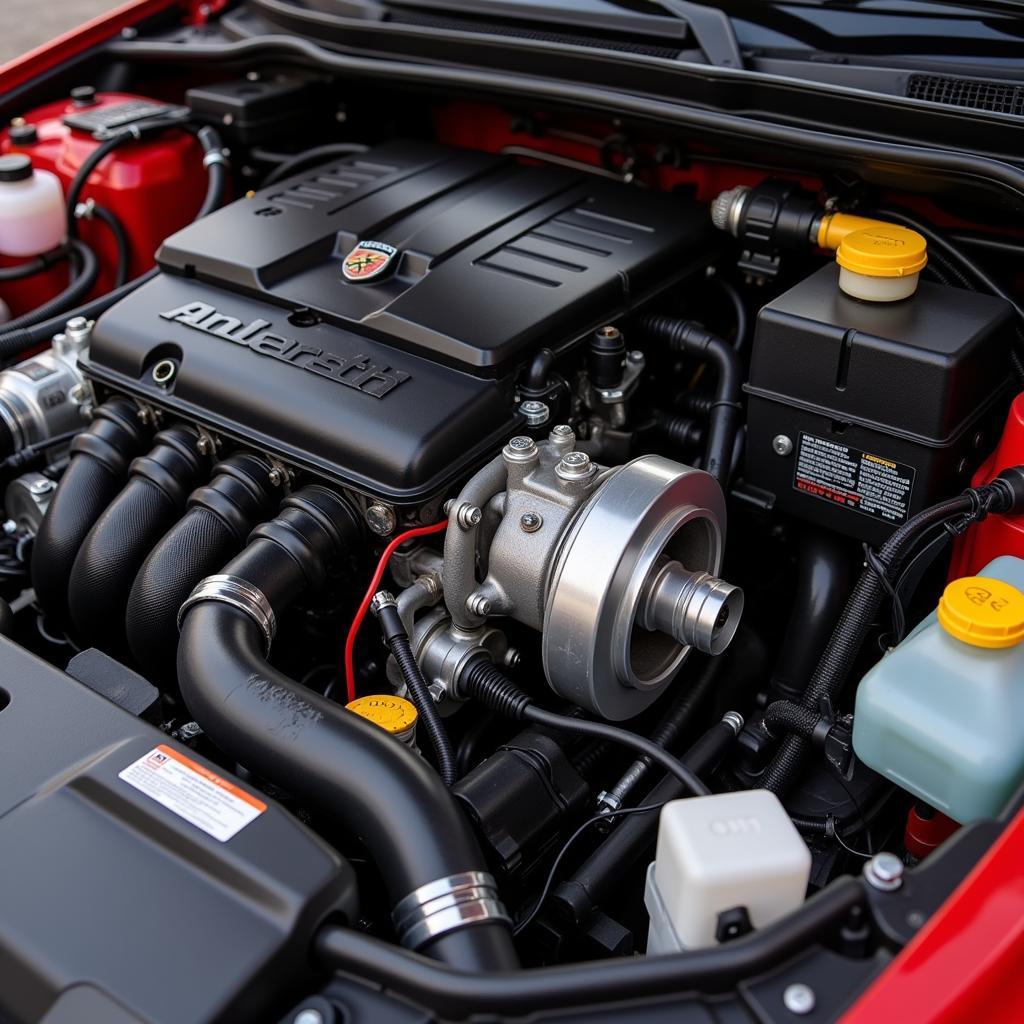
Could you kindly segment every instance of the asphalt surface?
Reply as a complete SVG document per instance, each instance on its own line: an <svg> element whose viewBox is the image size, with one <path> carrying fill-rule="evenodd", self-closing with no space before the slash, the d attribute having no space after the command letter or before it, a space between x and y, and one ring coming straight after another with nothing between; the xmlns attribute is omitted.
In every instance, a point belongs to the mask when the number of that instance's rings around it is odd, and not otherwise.
<svg viewBox="0 0 1024 1024"><path fill-rule="evenodd" d="M123 0L0 0L0 65L5 62L89 20L99 14L120 6Z"/></svg>

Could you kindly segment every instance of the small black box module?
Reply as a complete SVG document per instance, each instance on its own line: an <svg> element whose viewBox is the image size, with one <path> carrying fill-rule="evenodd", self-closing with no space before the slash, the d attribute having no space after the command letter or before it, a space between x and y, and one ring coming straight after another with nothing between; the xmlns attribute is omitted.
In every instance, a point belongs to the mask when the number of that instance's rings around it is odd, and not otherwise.
<svg viewBox="0 0 1024 1024"><path fill-rule="evenodd" d="M1007 352L1012 342L1012 310L1005 300L923 281L912 298L892 303L866 303L844 295L838 287L838 267L826 266L766 305L758 315L750 374L746 480L773 495L776 509L876 545L913 514L962 488L995 439L1009 397Z"/></svg>

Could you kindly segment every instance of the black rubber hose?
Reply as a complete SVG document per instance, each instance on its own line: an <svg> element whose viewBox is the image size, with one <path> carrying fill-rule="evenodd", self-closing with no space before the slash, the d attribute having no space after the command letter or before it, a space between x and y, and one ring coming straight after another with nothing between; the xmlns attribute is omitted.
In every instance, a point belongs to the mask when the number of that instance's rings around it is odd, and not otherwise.
<svg viewBox="0 0 1024 1024"><path fill-rule="evenodd" d="M772 692L779 697L794 700L801 700L819 657L840 615L853 583L854 560L852 547L849 541L836 534L801 524L797 558L797 581L789 618L770 686Z"/></svg>
<svg viewBox="0 0 1024 1024"><path fill-rule="evenodd" d="M132 291L158 275L160 269L155 267L122 286L79 306L30 325L13 329L7 324L0 326L0 361L6 360L38 345L49 342L53 335L61 331L69 319L80 316L89 319L94 319ZM204 200L196 219L204 217L220 205L227 183L228 177L225 165L215 161L207 166L208 186ZM220 145L219 137L214 133L214 141L207 136L204 146Z"/></svg>
<svg viewBox="0 0 1024 1024"><path fill-rule="evenodd" d="M130 589L142 563L157 542L183 512L188 495L208 469L209 461L197 452L198 432L192 427L174 426L159 433L152 451L132 462L127 483L98 519L83 542L72 568L68 599L72 622L79 637L89 644L117 654L126 650L125 615Z"/></svg>
<svg viewBox="0 0 1024 1024"><path fill-rule="evenodd" d="M176 683L177 618L180 607L196 585L207 576L216 572L242 549L253 527L272 512L276 491L270 480L272 468L264 458L239 452L216 465L211 481L193 492L188 499L188 511L153 548L135 578L127 603L126 624L128 644L136 660L149 679L172 685Z"/></svg>
<svg viewBox="0 0 1024 1024"><path fill-rule="evenodd" d="M458 781L457 761L439 713L412 650L406 630L399 615L394 597L385 591L376 596L370 609L378 620L385 643L394 657L406 686L409 698L417 709L419 721L425 730L436 760L439 775L446 786L450 788Z"/></svg>
<svg viewBox="0 0 1024 1024"><path fill-rule="evenodd" d="M692 418L660 411L655 411L654 416L654 421L658 431L662 434L675 446L682 448L689 448L698 446L703 442L705 435L704 425Z"/></svg>
<svg viewBox="0 0 1024 1024"><path fill-rule="evenodd" d="M69 623L68 586L74 562L82 543L92 526L123 485L132 459L143 451L149 442L150 434L139 422L135 405L127 399L115 398L99 406L88 429L75 437L71 444L71 459L45 514L33 546L31 565L31 578L37 601L47 616L64 629Z"/></svg>
<svg viewBox="0 0 1024 1024"><path fill-rule="evenodd" d="M714 676L709 663L691 686L680 687L649 738L655 744L666 749L671 748L690 724L709 686L708 680ZM608 793L617 800L616 806L621 805L627 795L639 785L653 764L649 757L643 756L632 763L615 784L608 789Z"/></svg>
<svg viewBox="0 0 1024 1024"><path fill-rule="evenodd" d="M17 281L45 272L60 262L68 258L70 249L66 244L61 246L47 253L42 254L24 262L10 267L0 267L0 283L5 283Z"/></svg>
<svg viewBox="0 0 1024 1024"><path fill-rule="evenodd" d="M449 1021L496 1015L516 1017L571 1007L595 1006L691 991L711 994L730 990L827 940L840 929L852 911L865 903L862 882L850 876L838 879L780 920L725 944L668 955L626 958L491 974L473 974L448 968L337 924L324 925L314 939L314 955L318 964L402 996Z"/></svg>
<svg viewBox="0 0 1024 1024"><path fill-rule="evenodd" d="M717 274L711 278L724 293L732 306L736 322L735 333L732 344L734 349L738 352L742 351L746 343L749 327L749 319L744 299L737 288L729 281Z"/></svg>
<svg viewBox="0 0 1024 1024"><path fill-rule="evenodd" d="M786 700L779 700L771 703L764 711L763 720L765 726L775 737L786 733L792 733L807 740L811 739L821 719L821 713Z"/></svg>
<svg viewBox="0 0 1024 1024"><path fill-rule="evenodd" d="M429 882L463 872L484 870L484 860L466 819L434 770L418 755L373 724L293 681L268 663L263 632L246 612L220 602L204 601L193 605L184 616L178 650L179 689L192 715L220 750L361 838L388 889L393 904ZM247 548L221 571L244 580L262 592L279 618L302 592L323 585L326 568L351 550L359 537L357 519L345 502L323 488L308 487L288 498L280 517L257 528ZM514 968L517 962L508 926L490 920L442 936L425 948L432 955L475 972Z"/></svg>
<svg viewBox="0 0 1024 1024"><path fill-rule="evenodd" d="M561 912L577 926L583 926L596 908L617 889L625 872L642 857L655 841L658 828L658 814L633 814L623 819L571 876L556 887L553 896ZM687 750L682 759L693 772L703 774L714 770L736 740L736 729L723 719L711 727ZM648 793L639 806L655 806L688 796L687 791L675 777L666 774Z"/></svg>
<svg viewBox="0 0 1024 1024"><path fill-rule="evenodd" d="M672 351L688 354L711 363L716 371L716 387L714 399L711 405L704 468L725 486L730 473L733 452L740 420L741 366L735 349L722 339L706 331L695 323L659 315L649 315L642 320L642 330L657 342L668 346Z"/></svg>
<svg viewBox="0 0 1024 1024"><path fill-rule="evenodd" d="M282 160L263 180L261 187L272 185L313 164L326 162L336 157L364 153L370 148L364 144L350 143L336 143L317 146Z"/></svg>
<svg viewBox="0 0 1024 1024"><path fill-rule="evenodd" d="M550 712L535 706L530 698L490 662L487 655L481 654L468 663L460 679L460 688L463 694L479 701L492 710L517 720L531 722L554 730L573 732L625 746L642 755L648 756L664 770L673 774L692 795L709 795L710 791L698 777L684 764L648 739L617 726Z"/></svg>
<svg viewBox="0 0 1024 1024"><path fill-rule="evenodd" d="M76 211L84 188L93 172L104 159L117 148L130 142L136 141L136 136L126 132L108 139L95 148L83 161L68 187L65 201L68 229L73 238L77 233L77 224Z"/></svg>
<svg viewBox="0 0 1024 1024"><path fill-rule="evenodd" d="M835 703L861 649L887 591L887 579L898 576L901 565L913 545L923 532L938 524L963 516L975 521L990 512L1002 514L1014 506L1015 494L998 479L992 483L935 505L917 514L892 534L877 553L877 562L886 572L884 581L871 565L863 570L819 660L801 701L804 707L813 710L818 708L823 698ZM762 787L783 796L792 784L807 752L809 742L800 736L787 735L765 773L761 783ZM1019 466L1000 474L1008 479L1024 472Z"/></svg>
<svg viewBox="0 0 1024 1024"><path fill-rule="evenodd" d="M115 275L115 287L121 287L127 282L131 259L130 245L127 234L119 219L113 212L97 204L93 204L91 211L91 216L100 221L108 228L114 240L117 253L117 261Z"/></svg>
<svg viewBox="0 0 1024 1024"><path fill-rule="evenodd" d="M95 284L99 271L98 261L91 248L78 240L72 239L68 244L77 266L71 281L64 290L35 309L4 324L0 341L9 333L34 325L38 322L62 314L62 324L71 315L64 312L83 300Z"/></svg>

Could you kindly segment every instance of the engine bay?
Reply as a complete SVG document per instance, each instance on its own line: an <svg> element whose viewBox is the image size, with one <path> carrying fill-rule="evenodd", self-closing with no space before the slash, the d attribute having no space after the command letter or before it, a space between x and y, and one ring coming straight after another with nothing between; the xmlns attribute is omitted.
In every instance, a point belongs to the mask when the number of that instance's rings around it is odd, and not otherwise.
<svg viewBox="0 0 1024 1024"><path fill-rule="evenodd" d="M124 71L68 92L41 85L0 139L0 451L5 515L0 597L0 978L0 1019L52 1021L657 1020L661 1011L734 1021L835 1020L928 921L1019 808L1024 749L1017 733L1024 633L1024 319L1019 298L1022 238L982 196L758 148L722 148L656 123L514 97L456 97L392 85L366 96L323 66L245 59L223 68L202 52L242 33L243 14L223 42L175 32L111 43ZM174 74L162 49L188 54ZM167 939L156 959L145 936Z"/></svg>

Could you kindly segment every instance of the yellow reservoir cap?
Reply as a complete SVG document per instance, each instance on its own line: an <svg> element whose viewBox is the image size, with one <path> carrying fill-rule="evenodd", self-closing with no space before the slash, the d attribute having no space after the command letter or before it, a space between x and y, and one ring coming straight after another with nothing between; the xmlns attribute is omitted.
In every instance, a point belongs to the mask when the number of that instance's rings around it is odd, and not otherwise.
<svg viewBox="0 0 1024 1024"><path fill-rule="evenodd" d="M938 621L950 636L974 646L992 649L1009 648L1024 640L1024 593L1010 584L997 579L984 577L966 577L951 582L945 588L937 610Z"/></svg>
<svg viewBox="0 0 1024 1024"><path fill-rule="evenodd" d="M896 225L889 225L879 222L875 226L854 231L842 238L836 251L836 260L840 267L856 273L871 277L897 278L919 273L927 265L927 244L925 238L915 231Z"/></svg>
<svg viewBox="0 0 1024 1024"><path fill-rule="evenodd" d="M416 725L418 714L414 705L407 699L393 695L366 695L346 704L347 709L359 715L393 735L399 736L407 732Z"/></svg>

